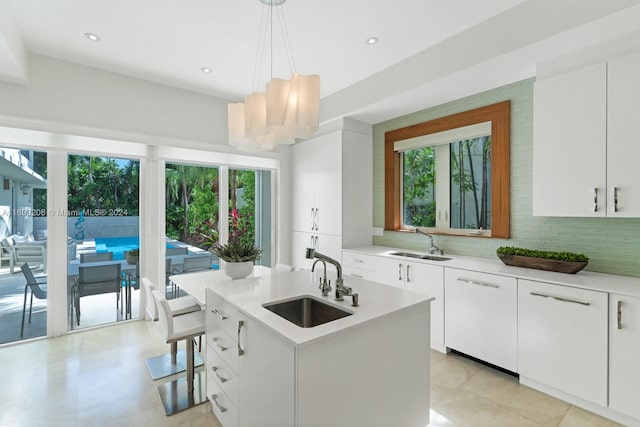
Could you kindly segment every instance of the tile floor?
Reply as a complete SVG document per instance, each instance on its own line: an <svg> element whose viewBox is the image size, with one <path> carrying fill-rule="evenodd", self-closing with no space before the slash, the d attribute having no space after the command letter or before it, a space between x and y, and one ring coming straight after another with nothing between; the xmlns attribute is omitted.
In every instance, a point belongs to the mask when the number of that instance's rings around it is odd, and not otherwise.
<svg viewBox="0 0 640 427"><path fill-rule="evenodd" d="M168 349L153 322L131 321L102 328L82 331L54 339L43 339L0 348L0 426L24 427L89 426L219 426L207 403L167 418L156 389L157 383L150 379L144 362L145 358L165 353ZM542 426L581 427L618 425L609 421L519 384L515 378L454 354L445 355L432 351L432 427L451 426L507 426L511 427Z"/></svg>

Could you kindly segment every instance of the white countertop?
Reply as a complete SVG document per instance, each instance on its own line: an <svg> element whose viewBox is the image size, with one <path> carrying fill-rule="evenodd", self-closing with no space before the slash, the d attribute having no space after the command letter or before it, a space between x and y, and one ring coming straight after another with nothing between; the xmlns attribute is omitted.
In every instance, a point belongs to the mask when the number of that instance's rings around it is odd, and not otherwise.
<svg viewBox="0 0 640 427"><path fill-rule="evenodd" d="M535 281L545 282L560 285L566 285L580 288L631 296L640 297L640 278L592 272L583 270L575 274L568 274L518 267L507 266L497 259L495 260L447 254L443 255L452 259L445 261L434 261L390 255L389 253L401 251L428 254L428 252L379 246L346 248L345 251L351 251L392 258L400 260L429 264L472 271L477 271Z"/></svg>
<svg viewBox="0 0 640 427"><path fill-rule="evenodd" d="M351 297L345 297L344 301L334 301L333 291L328 297L323 297L314 279L315 275L306 269L289 273L272 272L267 268L256 266L250 278L231 281L222 271L214 270L171 276L170 279L192 296L202 302L208 288L238 308L242 313L260 322L296 345L303 345L349 328L360 326L366 323L421 304L429 304L433 297L351 277L344 277L344 284L352 288L354 293L359 293L359 307L351 307ZM302 295L309 295L349 311L352 315L310 328L302 328L262 307L266 303L275 302L293 298ZM335 291L334 279L331 284Z"/></svg>

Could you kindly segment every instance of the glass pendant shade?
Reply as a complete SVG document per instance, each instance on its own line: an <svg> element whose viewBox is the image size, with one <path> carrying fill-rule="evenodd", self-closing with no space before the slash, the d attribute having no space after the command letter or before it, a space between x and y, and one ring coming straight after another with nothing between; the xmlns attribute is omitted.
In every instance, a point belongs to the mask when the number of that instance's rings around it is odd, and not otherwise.
<svg viewBox="0 0 640 427"><path fill-rule="evenodd" d="M287 110L285 121L285 125L293 130L294 136L298 138L308 138L314 135L318 129L319 119L320 83L320 77L317 75L312 75L304 76L298 73L294 73L292 77Z"/></svg>

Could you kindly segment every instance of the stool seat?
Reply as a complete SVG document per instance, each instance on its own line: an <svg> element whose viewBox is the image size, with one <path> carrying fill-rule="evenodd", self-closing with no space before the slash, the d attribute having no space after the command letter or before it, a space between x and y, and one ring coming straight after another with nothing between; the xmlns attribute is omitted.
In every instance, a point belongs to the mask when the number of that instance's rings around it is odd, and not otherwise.
<svg viewBox="0 0 640 427"><path fill-rule="evenodd" d="M184 350L178 351L177 341L173 341L171 345L170 353L165 354L146 359L145 361L149 372L153 380L166 377L186 370L186 355ZM189 313L198 312L202 311L202 308L194 298L190 296L186 296L173 299L167 301L172 316L182 316ZM157 304L152 292L157 289L154 283L148 277L141 277L141 281L143 288L146 301L146 311L149 317L155 321L159 320ZM195 365L199 366L204 364L203 360L197 355L195 355Z"/></svg>
<svg viewBox="0 0 640 427"><path fill-rule="evenodd" d="M167 415L171 415L207 401L206 386L199 375L195 382L194 349L193 338L205 334L205 314L203 310L173 317L168 302L162 293L156 289L151 292L158 308L159 318L158 326L161 333L169 344L176 343L181 340L186 340L187 366L185 379L173 380L157 387ZM195 384L199 385L196 390Z"/></svg>

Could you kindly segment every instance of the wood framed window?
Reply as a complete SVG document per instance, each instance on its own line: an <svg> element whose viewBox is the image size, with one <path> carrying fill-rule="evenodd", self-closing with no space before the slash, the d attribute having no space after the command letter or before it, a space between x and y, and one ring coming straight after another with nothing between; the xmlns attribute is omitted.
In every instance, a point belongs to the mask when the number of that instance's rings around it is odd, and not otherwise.
<svg viewBox="0 0 640 427"><path fill-rule="evenodd" d="M395 149L396 142L438 133L486 122L491 122L491 192L491 218L490 237L499 238L509 238L510 226L510 100L498 103L386 132L385 137L385 230L397 231L403 229L402 197L403 193L402 153ZM477 236L489 237L486 233Z"/></svg>

